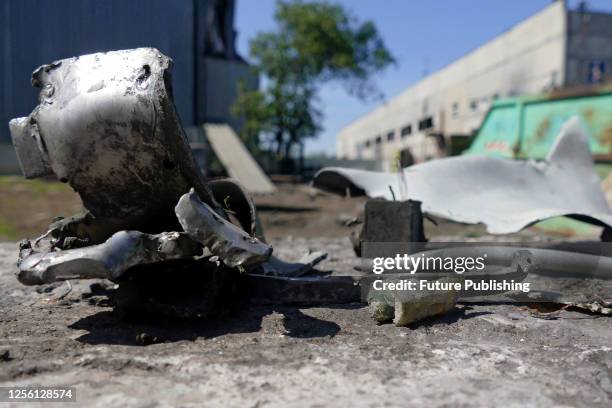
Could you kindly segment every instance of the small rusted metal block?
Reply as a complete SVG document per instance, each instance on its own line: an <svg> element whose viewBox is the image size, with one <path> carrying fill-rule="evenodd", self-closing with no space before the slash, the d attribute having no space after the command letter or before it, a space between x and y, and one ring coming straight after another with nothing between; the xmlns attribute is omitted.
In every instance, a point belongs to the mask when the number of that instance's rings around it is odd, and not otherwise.
<svg viewBox="0 0 612 408"><path fill-rule="evenodd" d="M393 253L384 253L387 246L378 244L383 243L406 243L407 248L413 247L412 243L419 243L426 242L423 225L423 215L421 211L421 202L411 200L403 201L390 201L374 199L366 202L363 231L361 239L361 243L375 243L378 245L368 245L369 250L365 257L382 256L395 256L397 253L395 248L387 248ZM374 247L376 254L369 253Z"/></svg>

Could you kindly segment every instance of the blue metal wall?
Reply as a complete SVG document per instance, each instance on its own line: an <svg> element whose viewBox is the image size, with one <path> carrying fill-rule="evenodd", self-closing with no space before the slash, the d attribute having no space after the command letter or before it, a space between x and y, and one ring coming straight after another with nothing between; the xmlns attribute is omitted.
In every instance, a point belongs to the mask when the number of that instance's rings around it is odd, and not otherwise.
<svg viewBox="0 0 612 408"><path fill-rule="evenodd" d="M195 44L197 27L195 21L202 21L201 16L207 0L1 0L0 5L0 142L9 140L8 122L11 118L28 115L37 103L37 90L31 87L30 77L33 70L39 66L60 59L94 52L141 47L155 47L174 60L173 79L175 102L185 126L196 124L196 58L203 58L197 51L199 44Z"/></svg>

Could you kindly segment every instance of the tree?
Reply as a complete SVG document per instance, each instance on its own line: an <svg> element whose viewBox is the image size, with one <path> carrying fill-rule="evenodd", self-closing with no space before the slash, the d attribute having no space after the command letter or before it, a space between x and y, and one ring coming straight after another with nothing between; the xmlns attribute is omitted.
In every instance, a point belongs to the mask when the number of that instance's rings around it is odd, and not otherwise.
<svg viewBox="0 0 612 408"><path fill-rule="evenodd" d="M246 143L252 147L268 142L268 148L276 153L277 159L289 159L295 146L299 146L302 155L304 140L318 136L323 115L317 104L317 93L320 85L329 81L339 81L349 93L361 99L381 97L371 80L372 76L394 62L394 58L386 48L374 24L369 21L361 23L341 6L325 2L312 2L279 0L275 16L277 30L259 33L250 43L250 53L254 66L264 78L264 87L260 90L248 91L241 85L238 97L233 107L234 114L245 119L242 136Z"/></svg>

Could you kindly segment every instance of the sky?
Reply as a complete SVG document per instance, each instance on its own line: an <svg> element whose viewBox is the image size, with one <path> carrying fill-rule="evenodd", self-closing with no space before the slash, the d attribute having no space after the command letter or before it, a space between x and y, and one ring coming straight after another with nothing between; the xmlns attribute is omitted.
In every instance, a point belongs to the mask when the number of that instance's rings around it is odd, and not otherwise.
<svg viewBox="0 0 612 408"><path fill-rule="evenodd" d="M552 0L334 0L344 6L360 21L373 20L387 46L398 63L374 77L375 82L387 100L397 95L429 73L435 72L547 6ZM322 126L323 130L318 138L307 142L306 154L326 153L333 154L335 150L335 136L343 127L372 110L385 101L363 102L347 94L341 86L328 82L320 88L319 103L325 116ZM274 29L275 0L237 0L235 27L238 31L237 46L239 53L248 60L249 41L259 32ZM592 0L587 2L590 10L612 12L612 0ZM574 9L579 0L568 0L568 6Z"/></svg>

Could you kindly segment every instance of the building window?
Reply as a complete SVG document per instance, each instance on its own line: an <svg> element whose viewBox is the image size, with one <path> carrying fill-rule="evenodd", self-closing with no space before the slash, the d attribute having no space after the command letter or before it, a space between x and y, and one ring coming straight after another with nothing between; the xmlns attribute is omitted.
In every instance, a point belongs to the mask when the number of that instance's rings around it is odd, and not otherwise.
<svg viewBox="0 0 612 408"><path fill-rule="evenodd" d="M459 115L459 104L458 102L454 102L452 105L452 116L453 118L457 118Z"/></svg>
<svg viewBox="0 0 612 408"><path fill-rule="evenodd" d="M392 141L394 140L395 135L394 131L390 131L389 133L388 131L387 137L387 141L391 142Z"/></svg>
<svg viewBox="0 0 612 408"><path fill-rule="evenodd" d="M414 157L409 148L407 148L400 151L400 164L401 168L404 168L412 165L416 163Z"/></svg>
<svg viewBox="0 0 612 408"><path fill-rule="evenodd" d="M482 97L481 100L480 105L479 105L482 110L486 110L487 109L489 105L489 101L488 97Z"/></svg>
<svg viewBox="0 0 612 408"><path fill-rule="evenodd" d="M472 111L476 111L478 108L478 100L476 99L472 99L470 103L470 110Z"/></svg>
<svg viewBox="0 0 612 408"><path fill-rule="evenodd" d="M432 128L433 126L433 118L430 116L419 121L418 126L418 128L420 131Z"/></svg>
<svg viewBox="0 0 612 408"><path fill-rule="evenodd" d="M375 143L378 144L380 144L382 142L382 138L381 136L377 136L375 139Z"/></svg>
<svg viewBox="0 0 612 408"><path fill-rule="evenodd" d="M598 61L589 61L587 67L587 75L586 82L589 84L598 84L603 82L606 72L606 65L605 61L596 60Z"/></svg>
<svg viewBox="0 0 612 408"><path fill-rule="evenodd" d="M370 147L371 143L371 141L370 140L366 140L364 144L364 146L366 149Z"/></svg>
<svg viewBox="0 0 612 408"><path fill-rule="evenodd" d="M412 133L412 126L410 125L405 125L401 130L401 136L402 138L406 137Z"/></svg>

